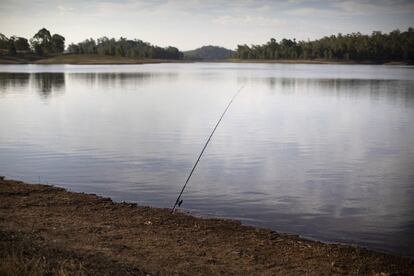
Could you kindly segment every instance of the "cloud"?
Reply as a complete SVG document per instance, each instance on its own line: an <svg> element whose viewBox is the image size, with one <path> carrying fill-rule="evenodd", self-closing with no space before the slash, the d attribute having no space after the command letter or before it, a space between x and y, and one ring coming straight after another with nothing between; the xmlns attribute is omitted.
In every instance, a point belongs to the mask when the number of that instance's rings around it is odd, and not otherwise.
<svg viewBox="0 0 414 276"><path fill-rule="evenodd" d="M338 16L342 16L347 15L342 12L339 12L335 10L331 9L320 9L309 7L305 8L292 9L286 13L293 16L308 16L312 17L317 16L329 17Z"/></svg>
<svg viewBox="0 0 414 276"><path fill-rule="evenodd" d="M247 26L262 27L269 27L282 26L283 22L280 20L273 18L269 18L261 16L255 16L245 15L241 16L223 15L225 16L221 16L214 19L213 22L223 25Z"/></svg>
<svg viewBox="0 0 414 276"><path fill-rule="evenodd" d="M314 0L148 0L40 0L0 0L0 31L9 36L14 35L30 37L42 26L67 37L67 41L76 42L92 36L96 38L103 35L119 37L138 38L160 45L174 45L185 49L189 49L213 42L233 49L237 43L260 43L266 41L271 37L278 39L285 37L301 39L316 38L338 32L344 33L360 31L367 34L375 30L389 31L393 29L404 29L414 25L414 1L402 0L334 0L328 1Z"/></svg>
<svg viewBox="0 0 414 276"><path fill-rule="evenodd" d="M387 14L408 13L414 13L414 1L400 1L381 0L375 1L364 1L346 0L344 1L339 1L335 5L339 11L349 15Z"/></svg>
<svg viewBox="0 0 414 276"><path fill-rule="evenodd" d="M60 5L59 4L58 9L61 13L72 12L74 11L74 8L68 6Z"/></svg>

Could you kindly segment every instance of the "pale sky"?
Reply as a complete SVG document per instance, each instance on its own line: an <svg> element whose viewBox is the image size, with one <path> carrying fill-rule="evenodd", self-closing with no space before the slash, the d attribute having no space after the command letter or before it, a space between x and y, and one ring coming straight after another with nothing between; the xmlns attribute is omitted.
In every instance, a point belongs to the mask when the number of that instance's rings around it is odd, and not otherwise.
<svg viewBox="0 0 414 276"><path fill-rule="evenodd" d="M91 0L0 0L0 32L8 36L15 35L30 38L43 26L53 33L59 33L66 38L67 43L78 42L91 37L95 39L104 36L119 38L121 36L131 39L136 38L161 46L175 46L182 50L189 50L205 45L217 45L233 49L239 44L263 44L273 37L278 40L285 38L296 38L300 40L313 39L332 34L358 32L369 34L376 30L387 32L397 29L405 30L410 26L414 26L414 0L334 0L330 1L312 0L290 0L286 1L270 0L186 0L152 0L148 1L134 0L107 0L103 1Z"/></svg>

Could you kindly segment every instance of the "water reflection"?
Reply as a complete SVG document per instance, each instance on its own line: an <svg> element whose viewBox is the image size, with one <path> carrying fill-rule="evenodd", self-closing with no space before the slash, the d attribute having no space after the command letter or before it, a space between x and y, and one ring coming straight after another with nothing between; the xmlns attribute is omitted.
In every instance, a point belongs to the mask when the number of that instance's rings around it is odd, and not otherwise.
<svg viewBox="0 0 414 276"><path fill-rule="evenodd" d="M45 98L47 98L53 94L51 93L60 93L64 91L65 83L65 74L63 73L34 73L32 76L35 83L36 91L40 93L39 94Z"/></svg>
<svg viewBox="0 0 414 276"><path fill-rule="evenodd" d="M70 79L76 82L82 82L86 84L90 87L106 87L104 88L113 87L138 87L159 79L165 79L170 82L174 81L178 78L178 74L174 73L156 73L146 72L124 73L111 73L101 72L99 73L72 73L68 74Z"/></svg>
<svg viewBox="0 0 414 276"><path fill-rule="evenodd" d="M410 80L361 79L329 79L311 78L307 79L301 78L269 77L263 78L253 77L238 77L238 83L248 83L252 85L267 84L269 94L281 93L283 94L308 93L316 93L325 96L348 97L355 98L368 96L373 100L386 97L393 102L397 99L401 100L406 104L414 105L414 81ZM104 72L94 73L64 73L55 72L51 73L0 73L0 92L7 94L9 92L13 93L24 91L31 87L43 97L50 97L54 92L58 94L64 92L66 83L66 79L76 83L82 83L90 87L119 87L123 88L128 87L138 87L162 79L169 82L177 81L179 75L175 73L153 73L149 72L129 73L108 73Z"/></svg>
<svg viewBox="0 0 414 276"><path fill-rule="evenodd" d="M269 77L263 78L258 77L254 78L244 78L237 79L241 83L249 83L253 85L264 84L268 85L268 90L270 94L280 93L288 95L297 93L301 94L306 93L318 94L324 96L347 97L355 98L368 97L372 100L377 100L385 97L392 101L399 101L407 104L414 105L414 80L397 80L375 79L330 79L310 78L306 79L302 78Z"/></svg>
<svg viewBox="0 0 414 276"><path fill-rule="evenodd" d="M149 72L131 73L108 73L104 72L92 73L72 73L50 72L45 73L0 73L0 92L4 94L29 91L32 89L39 93L42 97L47 98L55 94L56 95L65 91L66 81L68 80L76 84L86 85L91 88L95 87L102 88L114 88L118 87L122 88L131 87L137 87L162 79L169 82L173 82L177 80L179 74L173 73L153 73Z"/></svg>
<svg viewBox="0 0 414 276"><path fill-rule="evenodd" d="M28 86L29 84L30 77L30 73L0 73L0 91L3 92L8 91L12 89L20 89Z"/></svg>
<svg viewBox="0 0 414 276"><path fill-rule="evenodd" d="M0 73L0 92L3 94L12 94L29 92L32 89L37 92L42 98L46 98L50 97L53 93L59 94L64 92L65 86L65 73Z"/></svg>

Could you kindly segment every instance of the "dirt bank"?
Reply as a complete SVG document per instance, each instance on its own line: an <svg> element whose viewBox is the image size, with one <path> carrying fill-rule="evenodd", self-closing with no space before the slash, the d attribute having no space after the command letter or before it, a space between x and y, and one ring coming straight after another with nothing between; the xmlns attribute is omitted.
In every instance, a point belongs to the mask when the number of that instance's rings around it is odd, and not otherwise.
<svg viewBox="0 0 414 276"><path fill-rule="evenodd" d="M61 56L50 57L52 58L41 59L33 63L36 64L103 64L101 65L110 64L139 64L162 63L183 62L187 62L189 61L177 60L150 59L138 59L125 57L104 55L59 55Z"/></svg>
<svg viewBox="0 0 414 276"><path fill-rule="evenodd" d="M313 275L350 274L387 275L391 273L414 274L414 260L373 252L358 247L327 244L302 239L296 236L283 235L267 230L244 226L236 221L212 219L202 219L179 213L171 215L169 210L143 207L125 203L114 203L109 199L87 194L69 192L63 189L44 185L32 185L14 181L0 180L0 274L7 272L23 275L30 273L37 275L48 273L60 274L80 272L92 275L101 274L115 275L166 274L206 274L265 275L308 274Z"/></svg>
<svg viewBox="0 0 414 276"><path fill-rule="evenodd" d="M230 59L222 62L243 63L250 63L273 64L319 64L354 65L399 65L397 66L404 65L413 65L412 62L398 61L372 61L368 60L364 61L342 60L337 60L315 59L311 60L303 59L299 59L285 60L281 59L277 60L253 59Z"/></svg>
<svg viewBox="0 0 414 276"><path fill-rule="evenodd" d="M175 60L153 59L138 59L125 57L104 55L74 55L69 54L65 55L60 55L52 57L44 58L38 57L22 58L14 57L0 56L0 64L73 64L96 65L107 65L111 64L115 65L124 64L140 64L163 63L187 63L192 61L184 60Z"/></svg>
<svg viewBox="0 0 414 276"><path fill-rule="evenodd" d="M372 64L395 65L413 65L413 62L395 61L386 61L382 62L372 61L364 61L358 62L350 60L349 61L343 60L326 60L322 59L308 60L275 60L253 59L233 59L211 60L195 60L187 59L175 60L153 59L140 59L117 56L103 55L85 55L66 54L45 58L37 56L24 56L20 57L0 56L0 64L66 64L89 65L108 65L137 64L169 63L191 63L198 62L221 63L249 63L272 64L352 64Z"/></svg>

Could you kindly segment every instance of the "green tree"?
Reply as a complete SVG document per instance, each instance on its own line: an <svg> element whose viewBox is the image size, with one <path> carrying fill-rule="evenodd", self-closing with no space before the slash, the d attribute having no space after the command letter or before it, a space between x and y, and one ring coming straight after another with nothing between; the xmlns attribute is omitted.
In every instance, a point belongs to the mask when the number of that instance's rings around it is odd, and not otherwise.
<svg viewBox="0 0 414 276"><path fill-rule="evenodd" d="M36 54L40 55L44 55L48 54L52 52L51 38L51 34L50 33L46 28L43 28L37 32L30 41L31 44Z"/></svg>
<svg viewBox="0 0 414 276"><path fill-rule="evenodd" d="M9 41L7 37L1 33L0 34L0 49L8 49L9 45Z"/></svg>
<svg viewBox="0 0 414 276"><path fill-rule="evenodd" d="M58 34L51 35L50 31L45 28L41 28L30 40L30 43L32 48L37 55L60 54L64 51L65 43L65 38Z"/></svg>
<svg viewBox="0 0 414 276"><path fill-rule="evenodd" d="M51 38L51 45L53 53L55 53L60 54L64 52L65 46L65 38L62 36L58 34L54 34Z"/></svg>
<svg viewBox="0 0 414 276"><path fill-rule="evenodd" d="M8 50L8 55L13 56L15 56L17 52L16 49L14 42L14 40L13 39L9 39Z"/></svg>
<svg viewBox="0 0 414 276"><path fill-rule="evenodd" d="M17 51L30 51L30 46L27 39L22 37L13 37L14 45Z"/></svg>
<svg viewBox="0 0 414 276"><path fill-rule="evenodd" d="M71 43L68 47L68 52L74 54L78 54L80 53L79 46L75 44Z"/></svg>

